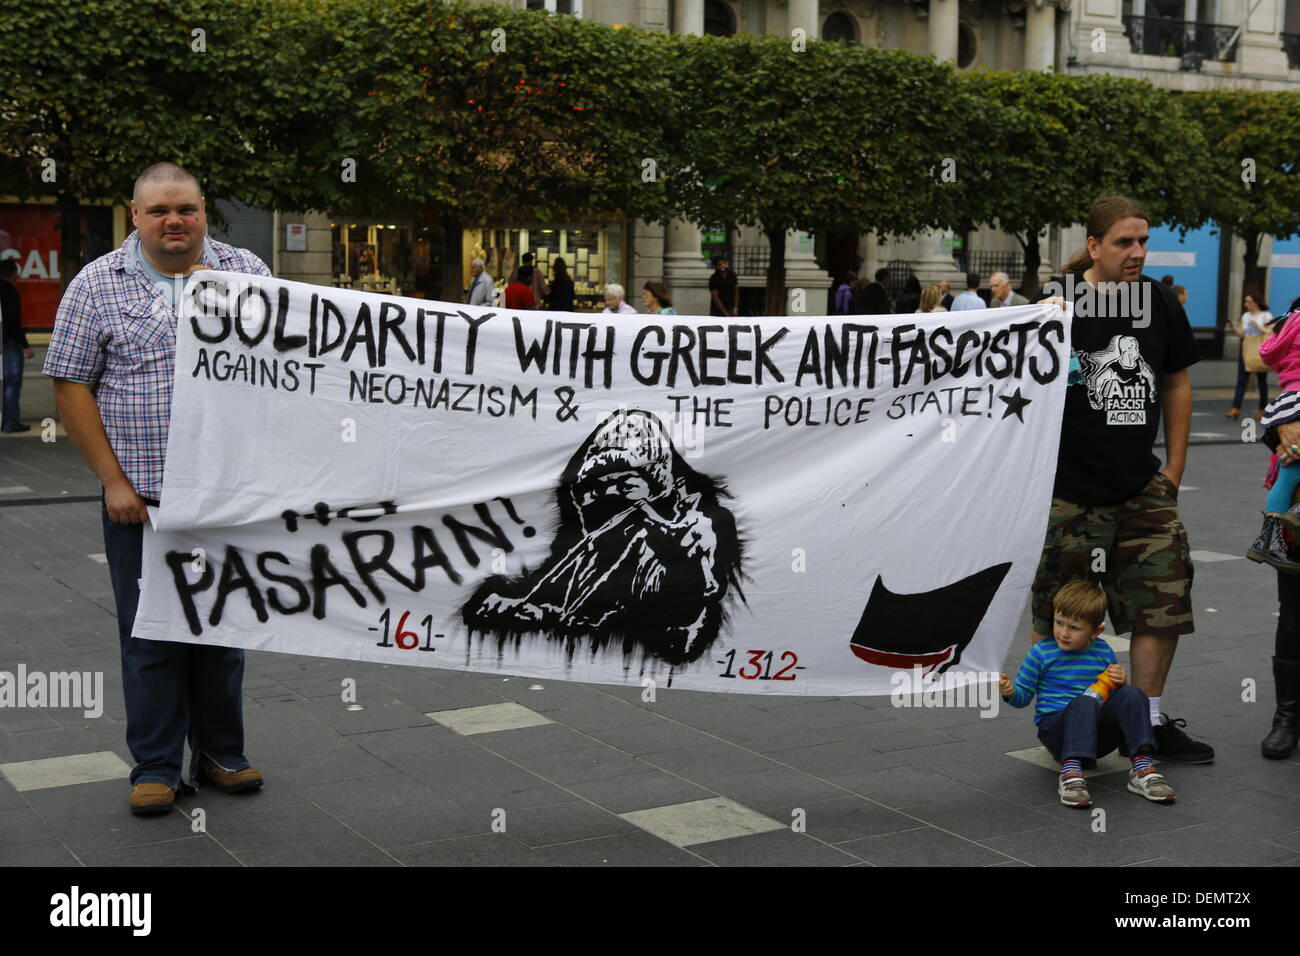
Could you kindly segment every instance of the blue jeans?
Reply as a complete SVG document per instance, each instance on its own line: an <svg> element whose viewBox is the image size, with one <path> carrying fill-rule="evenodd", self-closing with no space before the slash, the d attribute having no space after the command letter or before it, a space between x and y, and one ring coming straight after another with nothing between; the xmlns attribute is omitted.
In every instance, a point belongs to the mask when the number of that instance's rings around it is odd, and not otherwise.
<svg viewBox="0 0 1300 956"><path fill-rule="evenodd" d="M1127 684L1111 692L1104 706L1093 698L1082 694L1074 699L1065 709L1046 715L1037 726L1038 738L1058 762L1068 759L1079 759L1085 768L1093 767L1097 758L1108 754L1124 743L1129 754L1136 753L1144 747L1155 753L1155 740L1150 720L1149 701L1146 694L1136 687Z"/></svg>
<svg viewBox="0 0 1300 956"><path fill-rule="evenodd" d="M1232 407L1240 408L1243 402L1250 375L1254 374L1258 383L1259 397L1259 408L1264 409L1268 403L1268 372L1251 373L1246 370L1243 358L1239 352L1238 359L1238 377Z"/></svg>
<svg viewBox="0 0 1300 956"><path fill-rule="evenodd" d="M242 682L245 653L240 649L138 639L131 636L139 599L139 581L142 571L143 525L112 522L101 500L105 548L118 614L128 745L136 764L131 773L131 783L157 782L178 789L182 781L185 742L188 736L192 756L186 784L193 785L200 755L205 755L225 770L238 771L250 766L243 754Z"/></svg>
<svg viewBox="0 0 1300 956"><path fill-rule="evenodd" d="M9 431L21 424L19 416L19 403L24 367L24 350L15 341L7 340L3 344L3 411L0 417L0 430Z"/></svg>

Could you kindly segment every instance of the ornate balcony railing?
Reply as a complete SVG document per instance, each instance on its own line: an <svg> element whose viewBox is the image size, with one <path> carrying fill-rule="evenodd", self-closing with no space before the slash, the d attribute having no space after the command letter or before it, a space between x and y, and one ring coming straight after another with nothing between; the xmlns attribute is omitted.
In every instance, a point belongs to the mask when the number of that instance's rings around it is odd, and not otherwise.
<svg viewBox="0 0 1300 956"><path fill-rule="evenodd" d="M1287 55L1289 68L1294 69L1300 69L1300 33L1281 33L1281 37L1283 48Z"/></svg>
<svg viewBox="0 0 1300 956"><path fill-rule="evenodd" d="M1233 38L1238 29L1234 26L1204 22L1175 20L1157 17L1127 15L1123 17L1126 34L1130 39L1131 49L1133 53L1187 58L1189 54L1196 55L1202 60L1235 61L1237 45Z"/></svg>

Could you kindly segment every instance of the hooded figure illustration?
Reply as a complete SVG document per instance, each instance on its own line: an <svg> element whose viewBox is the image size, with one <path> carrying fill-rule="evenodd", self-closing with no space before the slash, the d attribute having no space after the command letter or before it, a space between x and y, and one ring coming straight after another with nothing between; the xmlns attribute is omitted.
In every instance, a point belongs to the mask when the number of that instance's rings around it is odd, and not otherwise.
<svg viewBox="0 0 1300 956"><path fill-rule="evenodd" d="M1084 378L1090 405L1095 410L1102 410L1112 388L1140 383L1145 386L1145 394L1149 403L1158 400L1158 390L1155 375L1142 356L1138 340L1132 336L1114 335L1106 348L1097 352L1080 354L1084 365Z"/></svg>
<svg viewBox="0 0 1300 956"><path fill-rule="evenodd" d="M734 516L720 501L730 497L723 483L693 470L678 453L659 418L642 410L621 410L606 417L571 458L555 491L559 522L548 559L540 567L513 578L499 575L484 580L461 610L467 628L504 639L537 633L565 642L570 654L584 641L595 652L611 643L621 644L625 657L637 651L676 666L697 660L718 637L732 588L740 596L742 549Z"/></svg>

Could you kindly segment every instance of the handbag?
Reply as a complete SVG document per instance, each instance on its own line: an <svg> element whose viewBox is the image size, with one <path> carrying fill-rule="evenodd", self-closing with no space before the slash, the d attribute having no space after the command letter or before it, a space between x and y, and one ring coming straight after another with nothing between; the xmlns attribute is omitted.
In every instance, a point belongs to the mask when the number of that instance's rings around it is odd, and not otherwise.
<svg viewBox="0 0 1300 956"><path fill-rule="evenodd" d="M1270 369L1260 358L1259 353L1260 345L1269 337L1265 335L1245 335L1242 341L1242 359L1245 370L1249 373L1265 373Z"/></svg>

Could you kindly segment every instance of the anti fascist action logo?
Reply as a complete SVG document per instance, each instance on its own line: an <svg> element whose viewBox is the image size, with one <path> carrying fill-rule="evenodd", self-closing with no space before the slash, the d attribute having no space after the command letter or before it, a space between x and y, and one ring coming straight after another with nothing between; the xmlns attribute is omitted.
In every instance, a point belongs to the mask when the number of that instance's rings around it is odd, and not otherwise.
<svg viewBox="0 0 1300 956"><path fill-rule="evenodd" d="M1156 380L1150 367L1141 356L1137 339L1133 336L1115 335L1106 348L1096 352L1081 352L1080 356L1089 403L1092 409L1106 411L1106 425L1145 425L1147 420L1147 410L1158 402Z"/></svg>

